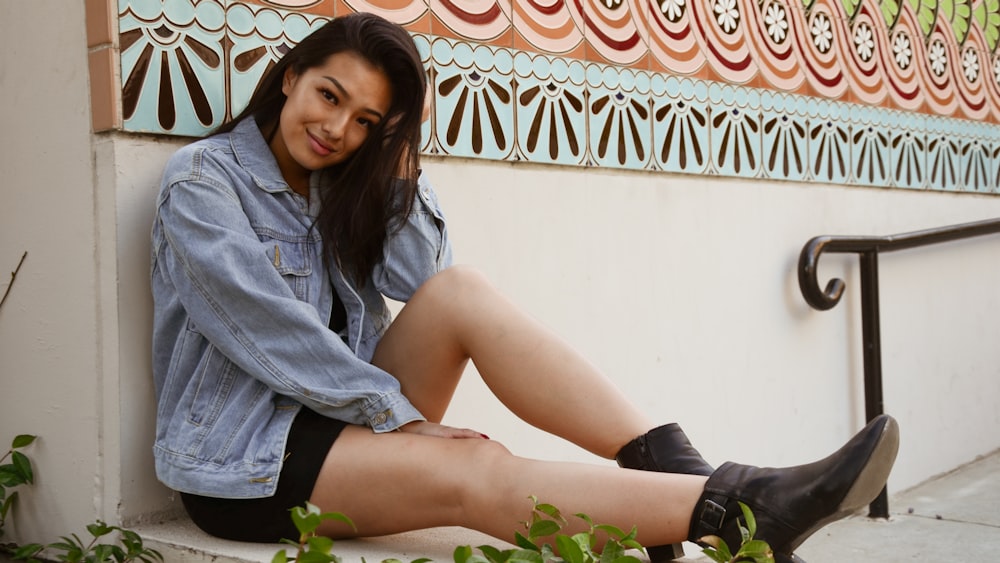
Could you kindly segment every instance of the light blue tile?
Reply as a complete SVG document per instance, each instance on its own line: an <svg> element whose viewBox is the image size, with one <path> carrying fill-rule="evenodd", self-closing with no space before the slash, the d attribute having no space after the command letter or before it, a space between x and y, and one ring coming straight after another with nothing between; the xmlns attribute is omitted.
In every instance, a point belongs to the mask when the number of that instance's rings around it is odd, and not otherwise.
<svg viewBox="0 0 1000 563"><path fill-rule="evenodd" d="M534 162L575 165L582 164L586 154L587 138L586 90L583 78L583 64L577 61L569 61L524 53L515 54L516 105L516 125L519 154L526 160Z"/></svg>
<svg viewBox="0 0 1000 563"><path fill-rule="evenodd" d="M434 93L436 106L434 116L435 143L444 154L496 160L507 160L515 154L513 66L513 57L509 50L480 45L475 46L439 38L431 46L433 68L435 72Z"/></svg>
<svg viewBox="0 0 1000 563"><path fill-rule="evenodd" d="M693 81L688 78L666 77L653 77L651 94L653 117L653 156L659 169L672 172L703 173L708 167L711 151L709 140L709 109L706 89L696 89Z"/></svg>
<svg viewBox="0 0 1000 563"><path fill-rule="evenodd" d="M981 137L967 136L960 140L961 169L961 189L964 191L985 193L991 191L991 150Z"/></svg>
<svg viewBox="0 0 1000 563"><path fill-rule="evenodd" d="M641 72L592 63L587 68L588 90L590 94L587 107L588 112L589 164L612 168L645 169L651 160L651 113L648 74Z"/></svg>
<svg viewBox="0 0 1000 563"><path fill-rule="evenodd" d="M327 18L300 13L284 11L234 2L227 11L227 32L231 46L227 63L230 87L229 104L231 114L236 115L243 110L267 69L304 38L327 22Z"/></svg>
<svg viewBox="0 0 1000 563"><path fill-rule="evenodd" d="M741 88L727 84L709 83L708 90L711 153L713 166L718 173L728 176L745 177L757 177L762 168L761 153L762 152L761 121L759 106L755 108L746 105L744 96L739 96Z"/></svg>
<svg viewBox="0 0 1000 563"><path fill-rule="evenodd" d="M891 133L890 144L890 154L891 176L892 185L903 188L918 189L926 188L928 183L927 172L927 147L928 143L925 114L896 112L897 120L889 124Z"/></svg>
<svg viewBox="0 0 1000 563"><path fill-rule="evenodd" d="M131 2L120 6L125 8L119 19L119 30L124 42L121 55L123 91L124 130L182 135L201 135L222 122L226 113L225 86L225 67L223 59L224 9L220 1L204 0L195 5L189 0L175 0L161 5L158 12L150 2Z"/></svg>

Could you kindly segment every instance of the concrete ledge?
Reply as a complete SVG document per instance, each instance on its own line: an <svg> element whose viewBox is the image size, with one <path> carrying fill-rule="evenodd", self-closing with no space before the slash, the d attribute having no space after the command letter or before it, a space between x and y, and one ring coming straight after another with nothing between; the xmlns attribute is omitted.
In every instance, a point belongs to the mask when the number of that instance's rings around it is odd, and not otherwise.
<svg viewBox="0 0 1000 563"><path fill-rule="evenodd" d="M373 538L336 541L333 552L346 563L360 563L363 557L367 563L379 563L385 559L394 558L406 563L425 556L437 563L452 563L454 548L464 545L477 546L488 545L504 550L515 546L475 531L459 527L444 527ZM138 526L131 528L143 537L145 545L159 551L167 563L179 562L246 563L270 563L276 552L291 547L280 544L255 544L222 540L205 534L187 519L183 518L158 524ZM686 544L687 556L678 563L709 561L695 544Z"/></svg>
<svg viewBox="0 0 1000 563"><path fill-rule="evenodd" d="M808 563L883 563L891 561L982 561L995 559L986 556L1000 546L1000 513L995 509L1000 503L1000 450L945 475L930 480L914 488L894 495L890 500L891 517L888 521L868 519L862 512L825 528L810 538L796 552ZM513 546L478 532L458 527L448 527L367 539L338 541L333 550L346 563L378 563L391 557L407 563L426 556L437 563L451 563L454 548L461 545L490 545L502 550ZM278 550L287 547L280 544L252 544L219 540L201 532L186 518L131 527L142 536L146 545L160 551L167 562L269 563ZM698 546L686 543L687 556L679 561L689 563L709 562ZM0 563L11 561L0 554Z"/></svg>
<svg viewBox="0 0 1000 563"><path fill-rule="evenodd" d="M507 549L514 546L478 532L460 527L445 527L374 538L337 541L332 551L347 563L360 562L363 558L369 563L377 563L389 558L395 558L407 563L415 559L426 557L440 563L453 561L453 551L459 545L490 545L500 549ZM223 540L207 535L185 518L157 524L139 526L131 528L143 537L145 545L161 552L166 562L270 563L277 550L289 547L281 544L255 544Z"/></svg>

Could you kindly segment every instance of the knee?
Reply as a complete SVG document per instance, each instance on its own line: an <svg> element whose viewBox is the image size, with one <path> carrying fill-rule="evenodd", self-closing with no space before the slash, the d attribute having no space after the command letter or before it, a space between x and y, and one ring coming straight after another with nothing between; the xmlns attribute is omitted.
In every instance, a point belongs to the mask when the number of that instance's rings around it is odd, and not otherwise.
<svg viewBox="0 0 1000 563"><path fill-rule="evenodd" d="M501 482L511 474L511 466L515 463L516 458L502 443L492 440L473 440L467 444L468 449L465 453L466 459L470 462L469 470L462 475L466 478L462 487L462 504L466 509L470 509L474 512L493 501L494 494L500 489Z"/></svg>
<svg viewBox="0 0 1000 563"><path fill-rule="evenodd" d="M419 291L430 297L437 298L447 303L466 296L475 297L486 291L493 291L494 287L488 277L482 272L474 267L462 265L456 265L441 271L425 282Z"/></svg>
<svg viewBox="0 0 1000 563"><path fill-rule="evenodd" d="M502 463L513 458L513 454L500 442L488 439L480 441L476 441L476 457L484 463L494 465Z"/></svg>
<svg viewBox="0 0 1000 563"><path fill-rule="evenodd" d="M458 288L471 287L490 286L492 285L488 277L478 269L472 266L464 265L454 265L443 270L431 278L428 283L444 285L450 287L460 287Z"/></svg>

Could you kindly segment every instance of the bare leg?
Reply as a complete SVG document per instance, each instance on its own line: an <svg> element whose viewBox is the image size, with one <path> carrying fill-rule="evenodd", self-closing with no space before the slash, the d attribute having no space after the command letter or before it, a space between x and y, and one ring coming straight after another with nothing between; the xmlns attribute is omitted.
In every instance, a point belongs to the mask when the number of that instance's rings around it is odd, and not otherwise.
<svg viewBox="0 0 1000 563"><path fill-rule="evenodd" d="M439 422L444 415L468 359L472 359L484 381L501 402L526 422L570 441L604 458L612 458L624 444L654 426L607 378L563 341L518 308L492 286L484 276L473 269L455 266L437 275L422 286L404 308L389 329L376 351L373 362L398 378L404 395L431 421ZM591 417L595 407L614 416Z"/></svg>
<svg viewBox="0 0 1000 563"><path fill-rule="evenodd" d="M375 536L431 527L454 525L475 529L508 542L531 513L530 494L561 509L568 515L584 511L598 523L617 525L625 530L637 525L639 541L648 544L685 540L693 508L704 486L705 477L651 473L585 464L539 461L513 456L499 443L486 440L449 439L405 433L374 434L367 428L350 426L334 444L320 474L310 501L328 511L338 511L350 516L357 526L356 533L340 523L329 522L319 531L334 537ZM570 516L567 532L583 530L582 522Z"/></svg>

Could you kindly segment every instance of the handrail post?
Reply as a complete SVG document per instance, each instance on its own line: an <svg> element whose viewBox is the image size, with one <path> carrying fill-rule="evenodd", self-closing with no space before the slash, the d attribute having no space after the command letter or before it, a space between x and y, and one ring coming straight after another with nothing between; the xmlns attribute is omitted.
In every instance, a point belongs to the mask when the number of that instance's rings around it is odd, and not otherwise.
<svg viewBox="0 0 1000 563"><path fill-rule="evenodd" d="M991 234L1000 234L1000 217L981 221L882 237L869 237L818 236L807 241L800 254L798 269L798 278L801 291L807 303L817 310L829 310L839 302L845 288L843 280L835 278L829 281L825 290L821 289L817 277L817 263L822 252L858 253L860 264L863 350L866 417L869 422L884 411L882 379L878 284L878 253L898 250ZM887 489L883 488L882 492L870 505L869 518L888 518Z"/></svg>
<svg viewBox="0 0 1000 563"><path fill-rule="evenodd" d="M861 294L863 353L866 420L870 421L884 412L882 381L878 268L878 248L859 253ZM889 518L888 507L887 490L885 486L877 497L869 506L869 518Z"/></svg>

